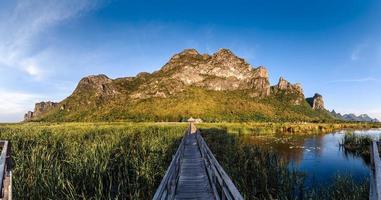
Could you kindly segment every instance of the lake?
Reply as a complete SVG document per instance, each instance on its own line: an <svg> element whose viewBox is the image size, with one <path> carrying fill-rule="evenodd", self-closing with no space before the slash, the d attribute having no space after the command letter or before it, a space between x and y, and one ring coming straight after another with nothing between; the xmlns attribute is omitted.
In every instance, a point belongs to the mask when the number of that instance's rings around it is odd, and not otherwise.
<svg viewBox="0 0 381 200"><path fill-rule="evenodd" d="M295 168L306 173L307 177L306 181L307 185L318 183L326 183L338 173L351 174L355 179L360 180L368 177L370 172L368 164L360 157L349 153L346 153L342 147L340 147L340 143L347 131L341 131L332 133L310 136L293 136L281 134L269 137L267 136L251 136L245 137L246 141L254 144L258 144L261 148L274 150L277 153L285 160L289 161L289 168ZM381 134L381 129L371 129L373 130L359 131L354 131L355 134L362 135L369 135L377 139Z"/></svg>

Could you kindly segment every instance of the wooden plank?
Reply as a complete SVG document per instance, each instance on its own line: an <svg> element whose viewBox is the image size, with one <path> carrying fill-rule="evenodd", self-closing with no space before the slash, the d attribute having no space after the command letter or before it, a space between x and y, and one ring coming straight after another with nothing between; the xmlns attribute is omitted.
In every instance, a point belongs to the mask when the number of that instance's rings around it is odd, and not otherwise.
<svg viewBox="0 0 381 200"><path fill-rule="evenodd" d="M198 129L197 131L197 137L198 141L200 144L201 150L205 152L204 153L212 165L211 170L213 174L208 174L211 178L215 177L217 181L216 181L222 189L224 193L228 199L234 199L243 200L243 198L229 177L221 166L218 162L202 137ZM224 197L219 196L222 200ZM217 195L219 194L214 194Z"/></svg>
<svg viewBox="0 0 381 200"><path fill-rule="evenodd" d="M164 199L168 199L169 196L173 195L174 191L168 191L168 189L173 190L171 189L176 190L170 186L172 180L178 178L173 176L177 175L175 174L176 170L176 165L180 164L180 159L183 153L183 149L185 140L184 137L183 137L181 142L174 156L173 157L171 162L159 186L154 195L153 199L156 200ZM185 133L186 135L189 131L189 130Z"/></svg>
<svg viewBox="0 0 381 200"><path fill-rule="evenodd" d="M217 161L197 129L192 122L190 125L171 163L153 199L213 199L217 200L222 199L230 199L239 200L243 199L229 177ZM168 190L168 184L172 179L176 180L173 191ZM223 192L223 194L218 194L217 189L217 185ZM174 167L177 163L177 168Z"/></svg>
<svg viewBox="0 0 381 200"><path fill-rule="evenodd" d="M371 156L372 168L370 183L370 192L369 199L372 200L380 200L381 198L381 162L379 153L378 149L378 145L376 141L374 141L372 142L371 151Z"/></svg>
<svg viewBox="0 0 381 200"><path fill-rule="evenodd" d="M3 183L4 185L3 181L5 177L6 169L6 161L8 145L8 141L0 141L0 144L2 148L0 160L0 197L3 198Z"/></svg>
<svg viewBox="0 0 381 200"><path fill-rule="evenodd" d="M210 183L207 176L206 169L202 157L199 146L197 142L195 134L190 134L186 136L185 143L184 153L179 176L179 180L176 191L175 199L213 199L213 197Z"/></svg>
<svg viewBox="0 0 381 200"><path fill-rule="evenodd" d="M11 162L10 148L10 144L8 141L0 140L0 145L2 149L1 151L0 166L0 199L3 200L11 200L12 198L12 175L10 162Z"/></svg>

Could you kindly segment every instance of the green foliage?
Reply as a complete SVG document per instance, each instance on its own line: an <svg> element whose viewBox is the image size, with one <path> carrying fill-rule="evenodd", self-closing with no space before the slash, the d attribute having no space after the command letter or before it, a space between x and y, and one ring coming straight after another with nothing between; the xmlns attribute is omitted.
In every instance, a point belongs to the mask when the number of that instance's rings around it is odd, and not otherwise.
<svg viewBox="0 0 381 200"><path fill-rule="evenodd" d="M230 176L245 199L280 199L284 200L297 199L314 199L318 200L322 199L329 200L353 200L368 199L368 190L369 186L367 180L361 182L357 182L349 175L345 175L339 174L333 178L331 183L312 187L306 186L304 180L305 174L289 168L287 162L281 159L281 157L271 151L264 150L252 144L245 143L242 136L245 134L245 129L229 126L225 128L211 128L209 127L201 129L202 134L219 162Z"/></svg>
<svg viewBox="0 0 381 200"><path fill-rule="evenodd" d="M312 189L306 193L304 199L327 200L365 200L369 199L369 181L366 179L360 182L356 182L351 175L345 174L337 174L333 179L332 183L327 186L318 186Z"/></svg>
<svg viewBox="0 0 381 200"><path fill-rule="evenodd" d="M300 174L288 170L287 163L283 163L277 155L271 152L263 151L255 146L242 143L237 135L233 135L227 134L226 130L220 129L202 129L201 131L209 146L215 155L217 159L232 179L241 193L242 193L245 199L276 199L280 198L287 199L292 199L294 189L296 189L293 187L299 185L303 178Z"/></svg>
<svg viewBox="0 0 381 200"><path fill-rule="evenodd" d="M373 138L371 136L363 135L358 135L353 133L349 133L344 136L344 137L341 142L341 146L343 146L346 153L350 153L363 158L366 163L370 163L370 146L372 143Z"/></svg>
<svg viewBox="0 0 381 200"><path fill-rule="evenodd" d="M150 199L158 186L185 129L183 125L173 125L117 124L84 124L74 123L76 124L8 125L0 127L0 138L12 141L12 155L14 163L13 174L13 193L15 199Z"/></svg>
<svg viewBox="0 0 381 200"><path fill-rule="evenodd" d="M54 109L35 121L130 121L138 122L145 121L174 121L178 122L191 116L203 119L206 122L247 122L251 121L266 122L270 121L275 122L293 122L297 121L318 122L331 122L334 120L327 111L314 111L307 103L303 101L302 105L293 105L290 101L295 98L291 95L283 95L271 96L263 99L250 97L246 91L212 91L196 87L189 87L181 93L173 95L168 98L130 99L122 94L113 98L104 99L88 94L80 95L76 94L63 101L67 108L63 111L58 108Z"/></svg>
<svg viewBox="0 0 381 200"><path fill-rule="evenodd" d="M14 163L13 174L13 193L15 199L151 199L163 176L186 128L187 123L114 123L46 123L8 124L0 125L0 138L10 140L12 144L12 155ZM258 128L264 125L260 123L252 124L201 124L203 135L214 154L246 199L340 199L340 193L348 193L345 199L365 199L367 183L357 183L347 176L338 176L332 184L327 187L306 188L303 181L305 175L297 171L289 169L286 162L273 152L261 149L254 145L246 144L241 136L254 133L259 130L266 131ZM270 123L270 127L280 128L285 125Z"/></svg>

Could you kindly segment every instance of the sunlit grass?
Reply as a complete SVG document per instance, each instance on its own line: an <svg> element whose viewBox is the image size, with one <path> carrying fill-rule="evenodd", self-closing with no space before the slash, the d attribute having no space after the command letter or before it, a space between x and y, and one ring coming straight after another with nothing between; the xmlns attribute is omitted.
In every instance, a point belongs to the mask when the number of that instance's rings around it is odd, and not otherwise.
<svg viewBox="0 0 381 200"><path fill-rule="evenodd" d="M6 124L0 125L0 138L10 140L12 144L12 154L14 163L13 174L13 193L15 199L151 199L163 176L186 128L187 123L145 123L103 122L101 123L44 123ZM335 191L351 191L357 200L362 198L367 185L354 182L350 177L342 176L335 179L339 183L335 182L317 190L311 190L304 185L304 174L288 168L286 162L273 152L261 149L252 144L245 144L240 136L251 134L265 134L280 131L285 127L297 127L298 124L288 123L219 123L209 124L198 124L208 144L220 163L231 177L242 194L247 199L318 199L332 195L336 195ZM312 130L325 124L299 124L300 130Z"/></svg>
<svg viewBox="0 0 381 200"><path fill-rule="evenodd" d="M79 123L71 123L69 124L42 124L8 125L0 127L0 138L12 141L12 155L14 163L13 172L13 191L15 199L150 199L159 183L184 132L186 126L178 124L174 125L163 125L108 123L91 124Z"/></svg>

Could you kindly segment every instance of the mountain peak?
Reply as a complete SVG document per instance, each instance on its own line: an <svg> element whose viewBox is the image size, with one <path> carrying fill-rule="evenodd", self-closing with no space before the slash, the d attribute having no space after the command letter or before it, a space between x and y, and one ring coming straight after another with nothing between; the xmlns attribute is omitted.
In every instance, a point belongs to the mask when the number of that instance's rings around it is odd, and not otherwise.
<svg viewBox="0 0 381 200"><path fill-rule="evenodd" d="M184 49L181 53L180 51L179 55L199 55L199 52L195 49L189 48L191 49Z"/></svg>
<svg viewBox="0 0 381 200"><path fill-rule="evenodd" d="M340 113L336 113L335 110L330 111L331 115L338 119L346 121L364 122L378 122L380 121L376 118L372 118L367 114L362 114L358 115L358 116L352 113L348 114L345 114L341 115Z"/></svg>
<svg viewBox="0 0 381 200"><path fill-rule="evenodd" d="M244 60L244 59L237 57L231 50L222 48L223 49L220 49L212 55L212 60L213 60L217 62L237 62L241 64L245 64L248 65Z"/></svg>
<svg viewBox="0 0 381 200"><path fill-rule="evenodd" d="M229 56L233 56L231 55L235 56L235 55L231 50L224 48L219 49L215 54L214 52L214 55Z"/></svg>
<svg viewBox="0 0 381 200"><path fill-rule="evenodd" d="M111 87L112 79L103 74L98 74L100 75L92 75L85 77L81 79L73 93L74 94L86 93L91 92L91 91L96 93L97 95L110 94L116 93L114 89L112 88Z"/></svg>
<svg viewBox="0 0 381 200"><path fill-rule="evenodd" d="M325 109L324 105L324 101L322 95L321 95L317 93L315 93L314 96L306 99L307 101L314 110L323 110Z"/></svg>
<svg viewBox="0 0 381 200"><path fill-rule="evenodd" d="M160 102L174 102L164 110L171 110L172 105L180 109L167 112L168 116L172 115L185 116L177 110L184 110L189 113L196 109L187 110L179 99L198 98L209 98L210 106L217 106L211 113L220 113L225 110L230 114L236 112L253 113L260 112L264 116L275 116L268 114L269 110L277 108L279 102L285 105L300 106L307 109L302 88L299 84L292 84L280 77L278 85L270 87L268 70L262 66L254 68L243 59L237 56L230 49L220 49L212 55L200 54L196 49L186 49L176 54L158 71L151 73L140 73L134 77L111 79L103 74L85 77L80 80L72 95L61 102L49 107L55 107L49 111L44 111L38 118L43 118L45 114L60 118L64 115L69 118L74 115L89 118L96 117L93 112L103 116L108 115L113 119L123 118L131 114L136 116L141 115L160 115L164 113L157 113L148 105ZM229 105L236 101L240 103L226 109L220 110L219 105ZM36 119L32 112L26 114L26 120ZM268 97L276 98L277 101L257 101ZM120 111L115 118L113 114L116 110ZM91 115L87 110L92 108ZM196 96L202 94L206 96ZM229 99L234 96L234 100ZM209 113L204 112L205 116ZM215 95L210 99L209 97Z"/></svg>

